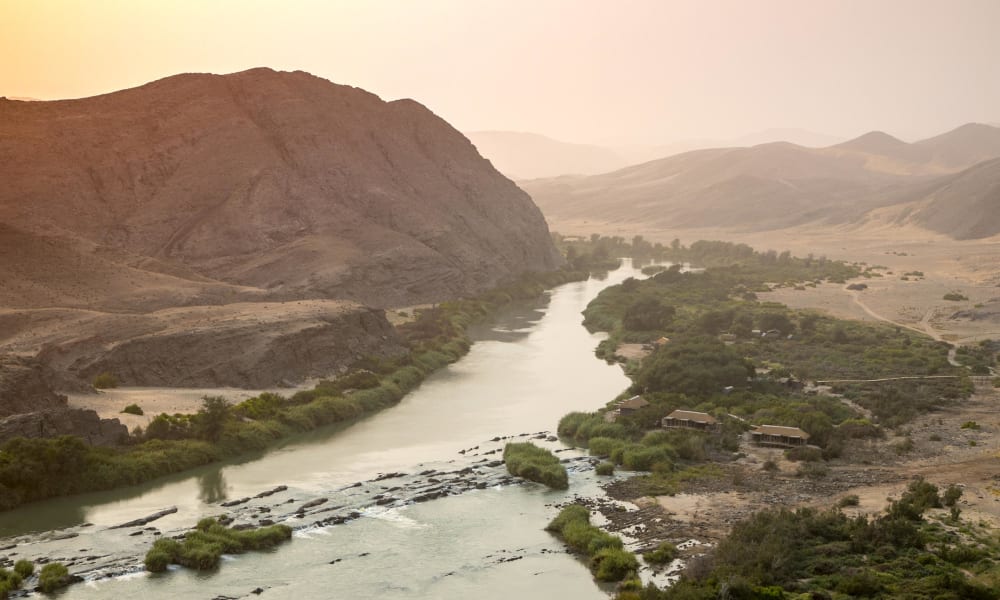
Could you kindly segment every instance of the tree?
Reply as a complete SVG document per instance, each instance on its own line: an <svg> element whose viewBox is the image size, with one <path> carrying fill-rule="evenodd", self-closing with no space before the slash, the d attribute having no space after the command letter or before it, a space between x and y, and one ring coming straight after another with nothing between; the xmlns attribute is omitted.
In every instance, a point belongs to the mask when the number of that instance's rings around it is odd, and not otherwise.
<svg viewBox="0 0 1000 600"><path fill-rule="evenodd" d="M779 312L768 312L760 315L759 319L760 329L764 331L777 330L787 334L792 332L796 329L787 314Z"/></svg>
<svg viewBox="0 0 1000 600"><path fill-rule="evenodd" d="M226 400L219 396L205 396L202 400L202 406L197 415L198 429L200 437L209 441L218 441L229 415L229 406Z"/></svg>
<svg viewBox="0 0 1000 600"><path fill-rule="evenodd" d="M649 331L662 329L668 325L673 318L676 311L673 306L665 305L657 298L642 298L633 303L626 311L622 320L622 325L625 329L633 331Z"/></svg>

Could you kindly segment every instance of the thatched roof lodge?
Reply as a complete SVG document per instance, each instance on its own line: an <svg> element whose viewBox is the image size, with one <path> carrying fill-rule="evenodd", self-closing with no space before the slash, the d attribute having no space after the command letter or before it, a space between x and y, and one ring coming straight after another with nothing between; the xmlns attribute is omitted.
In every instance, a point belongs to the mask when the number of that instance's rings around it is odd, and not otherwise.
<svg viewBox="0 0 1000 600"><path fill-rule="evenodd" d="M683 410L676 410L671 413L662 419L661 424L663 428L680 428L707 431L718 431L719 425L716 419L707 413Z"/></svg>
<svg viewBox="0 0 1000 600"><path fill-rule="evenodd" d="M762 446L768 446L789 447L807 445L810 435L799 428L793 427L770 425L760 425L750 432L753 443Z"/></svg>
<svg viewBox="0 0 1000 600"><path fill-rule="evenodd" d="M626 414L633 413L649 405L650 403L638 395L623 401L618 404L618 410L620 414Z"/></svg>

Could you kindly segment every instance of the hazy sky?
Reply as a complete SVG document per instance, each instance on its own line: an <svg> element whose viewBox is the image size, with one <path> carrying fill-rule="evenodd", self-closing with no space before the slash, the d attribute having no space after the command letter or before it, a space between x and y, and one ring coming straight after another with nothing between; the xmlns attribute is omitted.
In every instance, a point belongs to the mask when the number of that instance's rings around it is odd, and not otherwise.
<svg viewBox="0 0 1000 600"><path fill-rule="evenodd" d="M603 143L661 143L690 138L729 138L767 128L800 128L847 137L876 128L907 138L936 133L970 121L1000 123L1000 0L790 0L786 1L556 0L322 0L0 0L0 95L53 99L87 96L133 86L180 72L232 72L257 66L305 70L336 82L359 86L388 99L412 96L462 130L497 129L538 132L569 141Z"/></svg>

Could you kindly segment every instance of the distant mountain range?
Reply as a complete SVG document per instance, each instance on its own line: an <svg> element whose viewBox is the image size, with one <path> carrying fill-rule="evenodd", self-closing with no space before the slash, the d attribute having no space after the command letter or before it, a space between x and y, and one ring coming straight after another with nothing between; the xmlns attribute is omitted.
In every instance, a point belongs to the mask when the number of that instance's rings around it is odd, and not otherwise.
<svg viewBox="0 0 1000 600"><path fill-rule="evenodd" d="M1000 233L1000 176L994 159L1000 157L1000 128L983 124L968 124L946 133L910 144L881 132L871 132L846 142L822 148L809 148L783 141L746 147L697 150L593 176L567 176L521 182L552 222L588 220L659 227L728 227L749 230L767 230L815 222L840 223L860 222L871 218L871 211L881 209L879 214L895 223L912 223L959 239L987 237Z"/></svg>
<svg viewBox="0 0 1000 600"><path fill-rule="evenodd" d="M522 180L568 175L588 175L604 173L628 166L698 149L728 146L748 146L777 141L786 141L809 147L827 146L841 142L843 138L791 128L762 130L731 140L687 140L661 145L600 145L568 143L534 133L503 131L474 131L465 133L483 156L490 160L497 169L511 179Z"/></svg>

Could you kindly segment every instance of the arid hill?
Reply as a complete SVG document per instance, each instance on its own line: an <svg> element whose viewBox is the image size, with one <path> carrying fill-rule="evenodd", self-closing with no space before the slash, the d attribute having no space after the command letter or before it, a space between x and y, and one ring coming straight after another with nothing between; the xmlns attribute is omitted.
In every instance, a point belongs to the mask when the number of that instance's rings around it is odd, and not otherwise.
<svg viewBox="0 0 1000 600"><path fill-rule="evenodd" d="M331 374L364 356L397 354L402 347L381 308L437 301L477 293L528 270L550 270L560 263L544 219L530 197L492 167L463 135L414 100L384 101L361 89L338 85L305 73L256 69L231 75L185 74L93 98L45 102L0 101L0 322L0 356L8 353L61 389L80 389L97 373L110 370L125 385L264 387ZM37 390L22 386L1 387L0 407L13 407Z"/></svg>
<svg viewBox="0 0 1000 600"><path fill-rule="evenodd" d="M592 222L660 228L722 227L748 231L770 230L812 223L850 223L862 220L871 210L915 201L921 192L948 185L959 171L970 169L979 162L1000 156L1000 129L986 125L970 124L936 137L910 144L881 132L871 132L856 139L826 148L810 148L779 142L744 148L723 148L693 151L599 175L584 177L562 177L521 182L554 224ZM935 218L933 209L911 222L950 235L976 235L993 230L992 225L976 225L978 219L992 217L975 205ZM963 194L989 198L991 170L987 168L974 177L963 178Z"/></svg>
<svg viewBox="0 0 1000 600"><path fill-rule="evenodd" d="M550 269L558 262L543 218L528 196L490 166L467 139L416 101L385 102L364 90L335 84L302 72L285 73L256 69L225 76L194 74L174 76L133 89L85 99L49 102L0 101L0 154L4 183L0 191L0 222L25 231L85 240L106 249L178 265L203 277L282 293L290 297L339 297L379 306L433 300L481 290L526 269Z"/></svg>
<svg viewBox="0 0 1000 600"><path fill-rule="evenodd" d="M976 165L955 175L942 178L928 185L917 186L907 194L898 197L902 202L892 207L896 223L912 223L959 240L986 238L1000 234L1000 159L994 159Z"/></svg>

